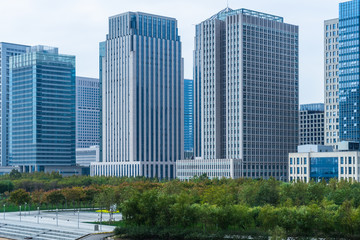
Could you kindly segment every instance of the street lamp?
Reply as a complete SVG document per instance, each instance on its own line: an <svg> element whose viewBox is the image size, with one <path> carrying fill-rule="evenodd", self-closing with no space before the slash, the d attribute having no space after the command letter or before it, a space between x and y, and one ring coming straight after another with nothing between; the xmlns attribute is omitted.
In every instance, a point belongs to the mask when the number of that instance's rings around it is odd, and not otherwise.
<svg viewBox="0 0 360 240"><path fill-rule="evenodd" d="M79 218L79 209L78 212L78 229L79 227L79 221L80 223Z"/></svg>
<svg viewBox="0 0 360 240"><path fill-rule="evenodd" d="M58 227L58 209L56 209L56 224Z"/></svg>
<svg viewBox="0 0 360 240"><path fill-rule="evenodd" d="M25 202L25 204L24 215L26 216L27 202Z"/></svg>
<svg viewBox="0 0 360 240"><path fill-rule="evenodd" d="M3 206L3 210L4 214L3 213L3 218L5 221L5 203Z"/></svg>
<svg viewBox="0 0 360 240"><path fill-rule="evenodd" d="M19 214L20 218L20 223L21 221L21 204L19 207L20 211L20 216Z"/></svg>
<svg viewBox="0 0 360 240"><path fill-rule="evenodd" d="M37 223L39 223L39 219L40 211L39 207L37 207L38 213L37 219Z"/></svg>

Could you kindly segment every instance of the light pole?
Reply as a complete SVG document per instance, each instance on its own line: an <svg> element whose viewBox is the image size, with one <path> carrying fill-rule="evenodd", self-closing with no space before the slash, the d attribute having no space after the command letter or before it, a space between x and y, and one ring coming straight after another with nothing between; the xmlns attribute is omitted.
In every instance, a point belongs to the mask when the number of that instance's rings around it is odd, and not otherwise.
<svg viewBox="0 0 360 240"><path fill-rule="evenodd" d="M38 212L37 221L38 225L39 223L39 219L40 211L39 207L37 207Z"/></svg>
<svg viewBox="0 0 360 240"><path fill-rule="evenodd" d="M21 221L21 204L19 207L20 211L20 216L19 214L20 218L20 223Z"/></svg>
<svg viewBox="0 0 360 240"><path fill-rule="evenodd" d="M100 231L102 231L102 206L100 209Z"/></svg>
<svg viewBox="0 0 360 240"><path fill-rule="evenodd" d="M5 203L3 206L4 215L3 216L4 221L5 219Z"/></svg>
<svg viewBox="0 0 360 240"><path fill-rule="evenodd" d="M24 216L26 216L27 202L25 202Z"/></svg>
<svg viewBox="0 0 360 240"><path fill-rule="evenodd" d="M79 216L79 209L78 212L78 229L79 227L79 221L80 223Z"/></svg>
<svg viewBox="0 0 360 240"><path fill-rule="evenodd" d="M58 227L58 209L56 209L56 224Z"/></svg>

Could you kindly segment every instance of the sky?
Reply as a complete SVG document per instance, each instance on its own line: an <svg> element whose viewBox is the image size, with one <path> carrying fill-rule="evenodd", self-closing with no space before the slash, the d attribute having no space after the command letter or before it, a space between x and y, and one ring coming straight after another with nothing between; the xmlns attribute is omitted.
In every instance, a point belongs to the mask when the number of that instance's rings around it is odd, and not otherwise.
<svg viewBox="0 0 360 240"><path fill-rule="evenodd" d="M128 11L138 11L177 18L178 22L178 27L183 46L182 52L185 64L184 69L185 78L192 78L192 72L195 25L199 23L223 9L227 7L227 0L0 0L0 42L7 42L30 45L44 45L58 47L61 54L76 55L76 68L77 76L92 77L98 77L98 53L98 43L105 40L108 27L108 17ZM285 22L299 26L300 76L300 104L309 103L323 102L323 77L324 73L323 60L323 20L338 18L338 4L344 0L228 0L229 7L233 9L246 8L284 17Z"/></svg>

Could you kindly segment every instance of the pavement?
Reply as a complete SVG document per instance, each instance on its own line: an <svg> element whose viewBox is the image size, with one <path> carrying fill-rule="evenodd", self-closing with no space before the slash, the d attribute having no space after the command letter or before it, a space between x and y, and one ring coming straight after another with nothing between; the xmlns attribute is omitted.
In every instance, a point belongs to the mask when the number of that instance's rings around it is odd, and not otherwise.
<svg viewBox="0 0 360 240"><path fill-rule="evenodd" d="M5 213L5 220L3 213L0 213L0 238L2 237L14 239L54 239L65 240L78 239L83 236L94 233L105 232L112 232L115 227L103 225L99 226L99 230L95 232L95 224L91 224L87 222L94 222L99 221L100 215L99 213L87 211L80 211L79 214L75 211L55 211L40 211L40 215L38 211L27 211L21 213L21 217L19 212L9 212ZM108 221L110 215L103 212L102 217L103 221ZM121 220L121 214L113 214L115 220ZM96 239L101 239L99 234Z"/></svg>

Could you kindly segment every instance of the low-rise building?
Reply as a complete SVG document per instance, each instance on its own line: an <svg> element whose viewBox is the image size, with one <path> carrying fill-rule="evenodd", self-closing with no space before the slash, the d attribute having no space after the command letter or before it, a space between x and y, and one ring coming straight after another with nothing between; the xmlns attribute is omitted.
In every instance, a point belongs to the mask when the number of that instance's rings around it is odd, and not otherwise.
<svg viewBox="0 0 360 240"><path fill-rule="evenodd" d="M217 178L223 178L221 177L230 178L237 178L241 177L242 169L242 161L238 159L207 159L205 160L201 158L194 158L196 159L185 160L181 160L176 162L176 175L178 179L183 180L188 180L196 176L200 176L206 174L210 179Z"/></svg>
<svg viewBox="0 0 360 240"><path fill-rule="evenodd" d="M76 151L76 163L78 166L82 166L89 167L92 162L99 162L100 155L99 152L99 146L97 145L95 146L91 146L87 148L77 148Z"/></svg>
<svg viewBox="0 0 360 240"><path fill-rule="evenodd" d="M319 181L323 179L327 181L332 178L336 178L339 180L345 180L360 181L360 166L359 162L360 154L359 150L332 151L325 148L328 146L320 146L317 149L308 147L308 151L304 151L306 148L298 149L298 153L289 153L289 181L301 181L308 182L312 180Z"/></svg>

